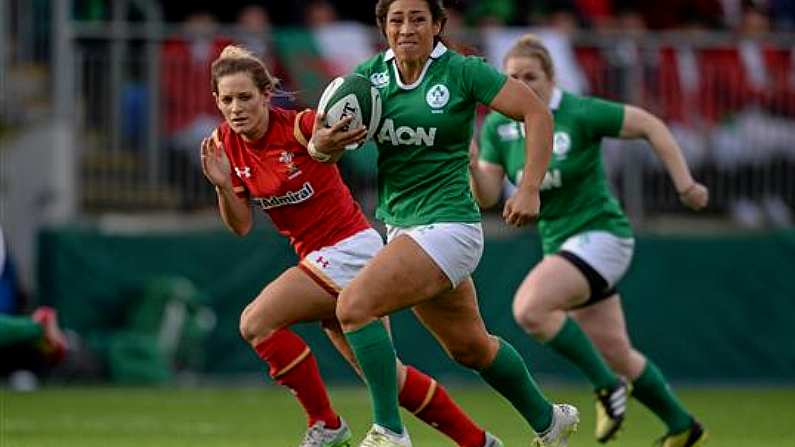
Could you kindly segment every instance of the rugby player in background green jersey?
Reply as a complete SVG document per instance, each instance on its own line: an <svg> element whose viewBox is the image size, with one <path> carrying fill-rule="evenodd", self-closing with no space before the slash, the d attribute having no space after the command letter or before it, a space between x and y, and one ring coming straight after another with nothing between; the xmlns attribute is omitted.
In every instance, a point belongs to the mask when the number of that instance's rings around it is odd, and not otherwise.
<svg viewBox="0 0 795 447"><path fill-rule="evenodd" d="M383 117L374 137L378 150L379 217L388 225L388 243L342 291L337 304L337 316L367 380L374 411L374 425L361 445L366 447L411 446L411 442L398 413L394 346L379 317L410 307L456 361L479 372L482 378L513 405L538 435L533 443L539 446L564 446L578 421L577 409L568 405L552 405L537 388L523 360L511 345L488 333L479 312L471 274L482 255L483 239L479 209L469 188L468 149L473 130L476 104L481 103L525 123L527 129L525 177L502 213L510 225L524 225L536 216L539 208L538 191L551 153L552 119L547 109L526 85L503 75L479 58L463 56L447 48L439 37L446 20L441 0L380 0L376 6L376 20L390 48L360 65L356 71L368 77L379 90L383 104ZM315 144L317 152L329 152Z"/></svg>
<svg viewBox="0 0 795 447"><path fill-rule="evenodd" d="M526 331L577 365L595 387L597 414L596 437L601 443L613 439L623 420L629 392L667 424L668 432L661 441L662 447L693 447L705 442L706 433L675 396L657 367L630 344L619 295L615 287L628 268L633 254L634 240L629 222L609 190L601 158L602 137L645 138L663 162L684 205L696 210L706 207L708 200L708 190L693 179L679 147L668 129L658 118L636 107L563 92L555 86L553 61L544 45L531 34L521 37L503 59L506 74L527 84L549 105L554 117L553 156L541 187L541 206L538 222L545 257L527 276L516 292L513 309L516 320ZM515 184L521 182L525 166L524 146L525 130L521 123L498 113L491 113L484 122L478 145L472 145L470 165L472 190L482 207L492 206L499 200L504 177Z"/></svg>

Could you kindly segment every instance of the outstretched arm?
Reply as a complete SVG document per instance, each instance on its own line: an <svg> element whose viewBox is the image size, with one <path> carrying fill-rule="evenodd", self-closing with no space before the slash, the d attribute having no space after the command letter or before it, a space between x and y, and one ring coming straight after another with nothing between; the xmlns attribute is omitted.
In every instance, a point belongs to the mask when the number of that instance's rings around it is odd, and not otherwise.
<svg viewBox="0 0 795 447"><path fill-rule="evenodd" d="M514 79L509 78L490 105L491 108L511 118L524 123L526 134L525 148L526 154L526 160L522 178L517 187L517 192L506 203L503 216L510 225L521 226L526 224L538 215L540 207L539 190L551 157L553 124L552 117L546 105L542 103L532 90L521 82Z"/></svg>
<svg viewBox="0 0 795 447"><path fill-rule="evenodd" d="M648 141L665 166L679 195L680 201L689 208L696 210L702 209L707 205L709 196L707 188L703 185L694 180L679 145L668 128L659 118L640 108L627 105L624 108L624 119L619 136L623 138L643 138Z"/></svg>

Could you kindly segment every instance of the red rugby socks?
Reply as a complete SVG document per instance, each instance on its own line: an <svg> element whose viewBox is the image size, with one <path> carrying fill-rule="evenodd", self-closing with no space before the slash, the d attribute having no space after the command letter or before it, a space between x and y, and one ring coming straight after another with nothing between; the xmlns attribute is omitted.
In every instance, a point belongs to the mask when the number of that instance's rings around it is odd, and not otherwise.
<svg viewBox="0 0 795 447"><path fill-rule="evenodd" d="M399 396L400 405L428 424L446 435L462 447L482 447L485 441L485 433L451 398L442 385L429 376L410 366L406 366L406 379Z"/></svg>
<svg viewBox="0 0 795 447"><path fill-rule="evenodd" d="M320 375L317 362L310 349L298 335L287 329L280 329L256 346L255 350L259 356L270 365L269 374L275 382L290 389L294 394L306 412L309 427L318 421L324 421L327 428L338 428L341 422L338 415L332 408L325 385Z"/></svg>

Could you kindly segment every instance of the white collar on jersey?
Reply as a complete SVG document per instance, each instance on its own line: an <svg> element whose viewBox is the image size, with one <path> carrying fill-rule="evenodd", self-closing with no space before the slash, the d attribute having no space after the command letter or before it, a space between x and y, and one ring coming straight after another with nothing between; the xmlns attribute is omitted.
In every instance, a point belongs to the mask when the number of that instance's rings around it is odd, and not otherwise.
<svg viewBox="0 0 795 447"><path fill-rule="evenodd" d="M440 41L439 41L431 52L430 57L432 59L437 59L443 55L447 51L447 47ZM395 57L394 52L391 48L386 51L384 57L384 61L387 62L391 60Z"/></svg>
<svg viewBox="0 0 795 447"><path fill-rule="evenodd" d="M447 52L447 48L440 40L436 45L432 51L428 60L427 60L419 77L413 84L404 84L401 80L397 66L395 63L392 64L397 84L401 89L408 90L416 88L423 80L428 68L433 60L437 59ZM392 49L388 49L385 53L383 61L388 62L394 59L395 55Z"/></svg>
<svg viewBox="0 0 795 447"><path fill-rule="evenodd" d="M562 100L562 91L559 87L554 87L548 104L549 109L554 111L558 109Z"/></svg>

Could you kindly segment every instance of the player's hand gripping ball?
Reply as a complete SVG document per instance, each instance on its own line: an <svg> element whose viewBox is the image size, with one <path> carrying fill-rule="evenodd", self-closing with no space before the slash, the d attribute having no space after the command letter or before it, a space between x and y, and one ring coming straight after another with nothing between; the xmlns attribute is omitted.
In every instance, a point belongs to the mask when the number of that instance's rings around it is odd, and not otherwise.
<svg viewBox="0 0 795 447"><path fill-rule="evenodd" d="M351 74L344 77L337 77L327 86L320 99L317 110L325 114L325 126L330 127L341 119L351 116L352 120L344 130L356 129L362 126L367 127L367 134L365 140L359 144L353 144L345 147L348 151L361 147L363 143L373 137L379 124L382 111L382 105L379 91L373 86L368 78L359 74Z"/></svg>

